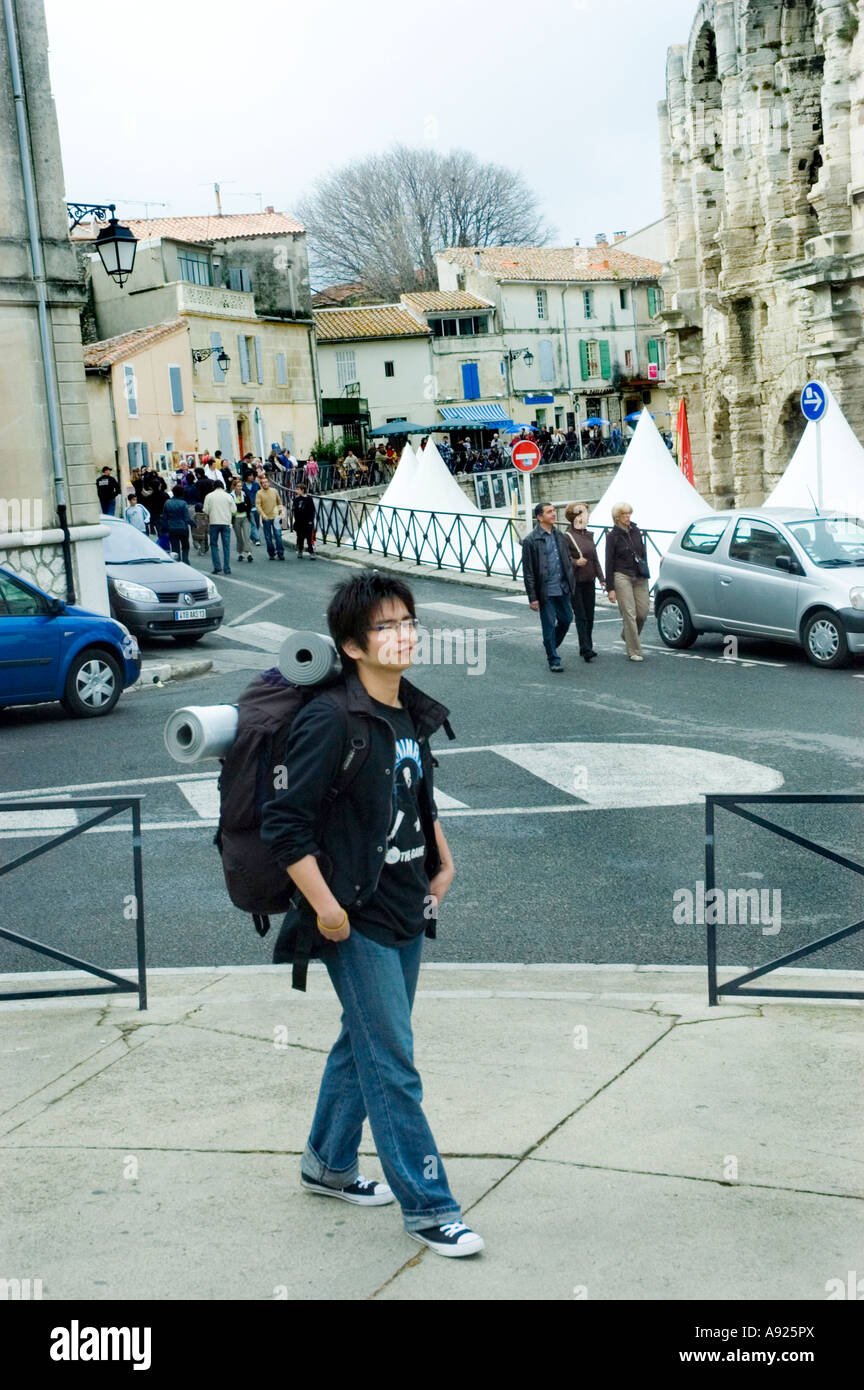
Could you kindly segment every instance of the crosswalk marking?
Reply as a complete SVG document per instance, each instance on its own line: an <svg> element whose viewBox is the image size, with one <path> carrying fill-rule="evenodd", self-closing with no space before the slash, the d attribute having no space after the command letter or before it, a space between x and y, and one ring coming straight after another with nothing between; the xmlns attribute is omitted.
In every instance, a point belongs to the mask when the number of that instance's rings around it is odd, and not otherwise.
<svg viewBox="0 0 864 1390"><path fill-rule="evenodd" d="M219 629L219 636L272 653L277 653L283 642L297 630L267 620L230 627L226 625Z"/></svg>
<svg viewBox="0 0 864 1390"><path fill-rule="evenodd" d="M48 831L69 829L79 824L76 810L49 809L14 812L0 812L0 831L44 830Z"/></svg>
<svg viewBox="0 0 864 1390"><path fill-rule="evenodd" d="M178 788L183 795L202 820L218 820L219 812L219 794L217 777L213 777L207 780L189 783L177 783Z"/></svg>
<svg viewBox="0 0 864 1390"><path fill-rule="evenodd" d="M493 620L506 621L507 615L503 613L445 602L425 602L418 605L422 609L427 609L464 618L492 621Z"/></svg>
<svg viewBox="0 0 864 1390"><path fill-rule="evenodd" d="M441 791L436 787L434 791L434 798L439 811L462 809L467 809L467 805L459 800Z"/></svg>

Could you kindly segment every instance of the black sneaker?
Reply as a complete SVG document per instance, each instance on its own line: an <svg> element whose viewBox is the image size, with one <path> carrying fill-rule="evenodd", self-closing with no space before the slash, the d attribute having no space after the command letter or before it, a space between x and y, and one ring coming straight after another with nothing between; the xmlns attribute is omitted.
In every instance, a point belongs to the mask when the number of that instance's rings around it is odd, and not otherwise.
<svg viewBox="0 0 864 1390"><path fill-rule="evenodd" d="M329 1187L306 1176L301 1174L301 1185L309 1191L342 1199L357 1204L371 1206L387 1204L396 1200L393 1192L386 1183L368 1179L361 1175L352 1183L341 1188Z"/></svg>
<svg viewBox="0 0 864 1390"><path fill-rule="evenodd" d="M460 1257L475 1254L486 1248L482 1237L462 1222L452 1222L439 1226L435 1226L416 1231L405 1232L420 1243L427 1245L437 1253L447 1257Z"/></svg>
<svg viewBox="0 0 864 1390"><path fill-rule="evenodd" d="M555 674L562 673L564 669L563 665L560 661L556 663L550 663L549 668L550 672Z"/></svg>

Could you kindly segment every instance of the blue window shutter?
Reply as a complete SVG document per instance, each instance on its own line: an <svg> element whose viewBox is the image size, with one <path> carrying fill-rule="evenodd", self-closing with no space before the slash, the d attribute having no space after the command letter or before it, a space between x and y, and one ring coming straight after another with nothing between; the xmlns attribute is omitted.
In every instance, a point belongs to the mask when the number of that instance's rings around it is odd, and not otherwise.
<svg viewBox="0 0 864 1390"><path fill-rule="evenodd" d="M220 449L224 459L233 462L234 458L234 439L232 423L230 419L225 417L217 417L217 430Z"/></svg>
<svg viewBox="0 0 864 1390"><path fill-rule="evenodd" d="M480 395L479 384L479 366L475 363L462 363L463 396L465 400L478 399Z"/></svg>
<svg viewBox="0 0 864 1390"><path fill-rule="evenodd" d="M127 412L130 417L136 417L138 413L137 404L137 388L135 376L134 367L125 364L124 369L124 386L127 403Z"/></svg>
<svg viewBox="0 0 864 1390"><path fill-rule="evenodd" d="M581 341L579 346L580 350L580 357L581 375L583 380L590 380L590 373L588 357L588 347L587 342Z"/></svg>
<svg viewBox="0 0 864 1390"><path fill-rule="evenodd" d="M600 374L603 379L611 379L611 373L610 346L608 340L601 340L599 344L600 364Z"/></svg>
<svg viewBox="0 0 864 1390"><path fill-rule="evenodd" d="M127 444L127 454L130 471L139 466L138 457L138 446L137 442L129 441Z"/></svg>
<svg viewBox="0 0 864 1390"><path fill-rule="evenodd" d="M228 271L228 288L233 291L241 291L241 270L237 267L230 267Z"/></svg>
<svg viewBox="0 0 864 1390"><path fill-rule="evenodd" d="M252 292L252 284L251 275L248 269L242 268L240 272L241 284L241 289L248 292Z"/></svg>
<svg viewBox="0 0 864 1390"><path fill-rule="evenodd" d="M142 441L140 445L142 462L142 467L145 469L149 468L149 449L147 443Z"/></svg>
<svg viewBox="0 0 864 1390"><path fill-rule="evenodd" d="M169 381L171 396L172 411L176 414L182 414L184 409L183 400L181 369L177 366L169 366Z"/></svg>
<svg viewBox="0 0 864 1390"><path fill-rule="evenodd" d="M218 384L224 382L226 374L220 366L218 362L218 355L222 350L222 336L220 332L211 331L210 336L210 345L213 350L211 357L213 376L213 381Z"/></svg>
<svg viewBox="0 0 864 1390"><path fill-rule="evenodd" d="M263 369L263 358L262 341L260 337L254 336L254 348L256 368L256 377L259 384L263 383L264 378Z"/></svg>
<svg viewBox="0 0 864 1390"><path fill-rule="evenodd" d="M541 381L548 382L553 382L555 379L555 372L553 346L551 340L541 340L539 344L540 366L540 373Z"/></svg>
<svg viewBox="0 0 864 1390"><path fill-rule="evenodd" d="M277 385L288 385L287 370L287 361L285 353L279 352L276 357Z"/></svg>
<svg viewBox="0 0 864 1390"><path fill-rule="evenodd" d="M241 382L245 383L249 383L251 379L248 346L246 336L242 334L238 334L238 349L240 366Z"/></svg>

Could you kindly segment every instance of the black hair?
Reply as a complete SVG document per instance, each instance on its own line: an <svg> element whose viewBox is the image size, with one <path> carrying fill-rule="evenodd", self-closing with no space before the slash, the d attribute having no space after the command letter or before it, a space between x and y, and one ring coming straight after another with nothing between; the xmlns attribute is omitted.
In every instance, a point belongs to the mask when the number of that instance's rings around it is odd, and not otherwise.
<svg viewBox="0 0 864 1390"><path fill-rule="evenodd" d="M183 500L185 495L185 491L183 487L178 485L173 488L172 493L173 497L178 499Z"/></svg>
<svg viewBox="0 0 864 1390"><path fill-rule="evenodd" d="M355 668L355 661L343 651L343 643L353 640L365 653L368 647L368 631L372 618L386 600L401 600L412 617L416 616L414 597L409 587L398 577L375 570L371 570L346 580L336 588L327 610L328 629L339 653L344 670L348 672Z"/></svg>
<svg viewBox="0 0 864 1390"><path fill-rule="evenodd" d="M536 520L541 515L546 506L551 504L539 502L533 507L533 516Z"/></svg>

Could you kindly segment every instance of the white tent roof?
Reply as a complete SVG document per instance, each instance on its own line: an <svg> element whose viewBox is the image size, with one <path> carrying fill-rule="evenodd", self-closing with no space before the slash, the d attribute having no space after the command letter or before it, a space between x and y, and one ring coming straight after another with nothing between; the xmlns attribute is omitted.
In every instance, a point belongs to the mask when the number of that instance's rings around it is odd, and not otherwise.
<svg viewBox="0 0 864 1390"><path fill-rule="evenodd" d="M613 480L591 512L589 525L594 526L613 526L611 506L623 501L633 506L633 522L642 530L656 530L674 533L687 522L710 513L713 509L701 496L680 471L670 451L662 439L648 410L643 408L631 441Z"/></svg>
<svg viewBox="0 0 864 1390"><path fill-rule="evenodd" d="M475 515L481 513L476 503L468 498L446 466L434 442L430 438L419 457L419 468L413 479L410 504L402 501L399 505L409 505L418 510Z"/></svg>
<svg viewBox="0 0 864 1390"><path fill-rule="evenodd" d="M822 496L821 509L864 516L864 449L851 428L830 389L822 383L829 403L819 426L812 421L807 424L800 442L782 476L763 504L769 507L817 507L819 494L817 475L817 430L821 428L822 476Z"/></svg>
<svg viewBox="0 0 864 1390"><path fill-rule="evenodd" d="M378 505L407 507L412 505L410 500L412 484L419 468L419 461L410 444L406 442L393 477L381 498Z"/></svg>

